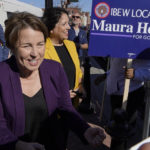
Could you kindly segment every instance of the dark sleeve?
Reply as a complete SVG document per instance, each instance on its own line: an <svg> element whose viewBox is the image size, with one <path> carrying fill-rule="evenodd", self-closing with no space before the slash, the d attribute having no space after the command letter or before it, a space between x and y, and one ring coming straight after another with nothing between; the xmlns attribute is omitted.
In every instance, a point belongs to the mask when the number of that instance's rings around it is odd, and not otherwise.
<svg viewBox="0 0 150 150"><path fill-rule="evenodd" d="M83 142L85 142L84 136L83 136L85 131L86 131L88 127L89 129L89 125L86 122L81 116L75 109L72 105L71 98L70 100L69 87L67 81L67 80L66 76L62 67L60 67L59 74L59 79L60 87L59 91L61 92L61 97L59 101L59 113L60 115L65 121L66 126L69 128L78 135Z"/></svg>
<svg viewBox="0 0 150 150"><path fill-rule="evenodd" d="M2 104L2 100L0 98L0 150L14 150L17 139L17 138L9 129L7 125L7 121L4 116L4 113Z"/></svg>
<svg viewBox="0 0 150 150"><path fill-rule="evenodd" d="M72 30L71 28L68 32L68 40L74 41L75 36L73 28Z"/></svg>

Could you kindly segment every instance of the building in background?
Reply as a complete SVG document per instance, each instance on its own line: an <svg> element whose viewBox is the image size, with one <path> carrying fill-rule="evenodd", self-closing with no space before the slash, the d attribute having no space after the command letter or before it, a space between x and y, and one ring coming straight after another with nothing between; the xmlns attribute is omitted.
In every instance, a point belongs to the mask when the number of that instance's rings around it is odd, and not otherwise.
<svg viewBox="0 0 150 150"><path fill-rule="evenodd" d="M5 27L5 23L4 25L5 20L7 20L12 13L17 12L24 12L22 11L28 12L35 15L39 17L42 17L43 13L42 9L26 3L18 1L19 0L0 0L0 23L4 29Z"/></svg>

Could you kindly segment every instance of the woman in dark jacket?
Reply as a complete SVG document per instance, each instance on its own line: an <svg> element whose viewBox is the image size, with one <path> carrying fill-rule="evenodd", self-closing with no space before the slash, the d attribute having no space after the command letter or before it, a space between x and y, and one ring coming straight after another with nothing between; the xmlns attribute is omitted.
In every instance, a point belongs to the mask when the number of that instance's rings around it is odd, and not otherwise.
<svg viewBox="0 0 150 150"><path fill-rule="evenodd" d="M50 150L64 150L64 147L58 144L59 134L56 134L57 124L55 124L56 116L56 111L66 123L67 127L72 129L80 138L94 145L100 145L104 138L105 138L104 131L99 128L90 127L81 117L76 111L72 105L70 98L66 76L63 69L60 64L51 60L44 60L45 44L47 36L47 30L43 23L36 17L27 13L16 13L8 20L5 33L6 43L13 53L12 57L6 61L0 63L0 71L1 69L0 78L0 150Z"/></svg>

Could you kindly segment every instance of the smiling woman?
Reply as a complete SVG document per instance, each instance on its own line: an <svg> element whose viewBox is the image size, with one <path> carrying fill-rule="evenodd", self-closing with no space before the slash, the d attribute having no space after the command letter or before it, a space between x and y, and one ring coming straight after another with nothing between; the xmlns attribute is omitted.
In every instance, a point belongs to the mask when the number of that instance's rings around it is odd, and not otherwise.
<svg viewBox="0 0 150 150"><path fill-rule="evenodd" d="M69 24L69 20L68 13L65 9L56 7L57 8L54 8L46 9L43 16L43 21L47 27L48 28L49 38L47 38L46 45L45 58L47 59L51 59L57 61L62 64L67 75L68 80L69 84L70 92L70 96L71 98L75 98L76 97L76 93L72 91L74 90L77 91L82 92L81 82L82 78L82 72L80 68L80 65L75 43L66 39L68 39L68 32L70 28Z"/></svg>
<svg viewBox="0 0 150 150"><path fill-rule="evenodd" d="M104 140L105 136L104 131L99 128L94 128L89 126L76 111L72 105L70 98L68 84L64 71L61 65L55 61L43 59L44 55L46 38L47 38L47 29L40 19L33 15L24 12L22 13L17 13L10 17L7 22L5 33L6 44L14 54L7 60L0 63L0 71L1 69L0 78L0 150L51 150L65 150L63 143L58 143L60 139L59 125L57 121L57 114L59 114L65 123L65 126L73 130L81 139L86 140L93 145L99 145ZM66 32L61 34L66 36Z"/></svg>
<svg viewBox="0 0 150 150"><path fill-rule="evenodd" d="M20 31L19 36L20 38L18 42L17 40L17 46L16 50L12 50L13 54L16 56L18 65L20 72L26 72L28 74L33 71L38 69L40 65L43 60L45 49L45 45L44 36L42 32L33 30L32 28L28 28L26 29L22 29L24 30ZM22 75L25 76L27 75Z"/></svg>

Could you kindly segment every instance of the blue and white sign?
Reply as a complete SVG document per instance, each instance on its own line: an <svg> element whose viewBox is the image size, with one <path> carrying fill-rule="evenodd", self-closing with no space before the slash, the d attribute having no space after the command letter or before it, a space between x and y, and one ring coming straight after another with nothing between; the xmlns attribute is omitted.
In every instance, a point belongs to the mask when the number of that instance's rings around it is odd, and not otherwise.
<svg viewBox="0 0 150 150"><path fill-rule="evenodd" d="M149 59L150 57L150 0L128 0L124 1L118 0L93 0L92 11L91 24L90 31L89 54L91 56L109 56L113 57L132 58L140 58Z"/></svg>

